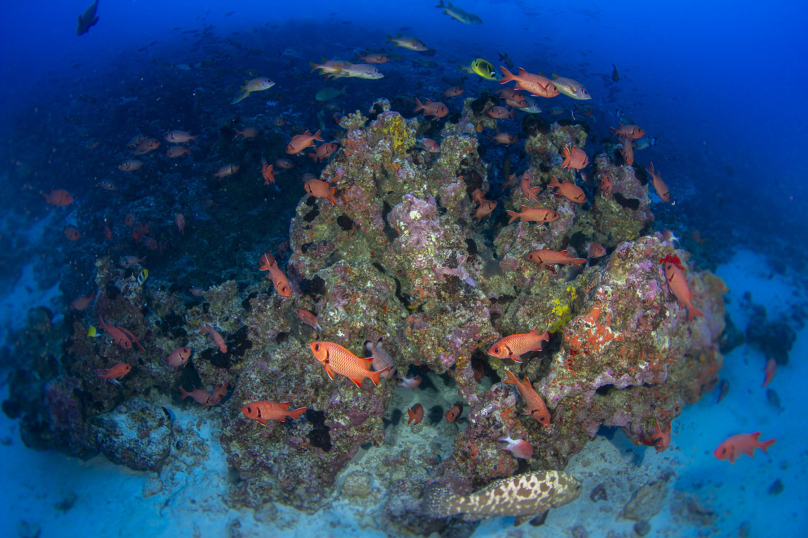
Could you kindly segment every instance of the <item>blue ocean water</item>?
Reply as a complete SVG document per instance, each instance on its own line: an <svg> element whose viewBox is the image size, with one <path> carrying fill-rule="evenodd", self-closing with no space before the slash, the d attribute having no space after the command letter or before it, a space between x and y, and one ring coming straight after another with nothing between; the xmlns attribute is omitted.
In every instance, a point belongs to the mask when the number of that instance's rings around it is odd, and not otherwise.
<svg viewBox="0 0 808 538"><path fill-rule="evenodd" d="M118 195L146 208L166 197L189 202L202 177L226 163L213 150L190 155L194 165L165 163L150 176L156 182L176 171L186 183L155 189L132 181L117 169L124 142L139 132L157 135L176 128L211 137L221 128L204 108L242 118L284 115L313 132L321 123L324 106L314 97L323 86L348 90L326 114L367 111L376 98L436 98L460 76L457 67L480 57L499 67L499 55L507 53L516 68L573 78L584 85L593 99L577 103L564 96L541 101L546 121L571 120L576 103L594 107L587 150L591 161L624 115L643 127L655 144L636 153L637 160L661 170L676 205L668 206L652 195L659 229L673 228L700 267L716 271L731 287L728 311L741 331L754 319L740 306L747 291L770 315L792 319L798 338L778 376L779 411L759 388L765 356L745 344L725 357L723 375L733 388L719 409L712 393L684 412L675 430L677 480L671 489L696 493L702 504L690 511L711 510L708 524L684 523L667 506L653 527L662 535L765 535L767 521L776 519L787 536L807 535L804 433L793 431L805 413L799 390L806 344L798 311L805 304L808 222L805 217L808 72L805 65L807 6L799 2L593 2L466 1L458 5L483 19L483 24L463 24L440 12L433 1L398 3L344 1L295 3L99 1L98 23L77 37L76 19L87 3L40 1L5 3L0 7L0 108L2 211L0 294L5 332L25 326L28 309L45 304L57 326L74 297L91 293L95 258L132 252L66 243L64 226L99 232L109 215L98 182L115 181ZM21 447L16 423L9 418L3 432L18 451L6 460L7 469L42 465L50 476L19 474L7 495L4 535L22 535L37 527L45 537L76 534L55 521L77 523L93 509L87 499L98 500L96 484L118 489L117 475L134 482L139 496L145 476L93 460L89 464L53 453L39 454ZM268 194L257 218L256 203L218 192L213 200L221 210L206 211L198 204L186 216L192 227L218 226L223 232L210 240L233 257L219 256L206 268L195 262L181 285L207 288L244 273L249 262L239 254L264 240L284 241L303 185L279 175L282 192ZM376 66L385 76L379 80L345 79L327 83L308 66L325 58L355 59L355 51L385 49L406 58ZM731 434L759 430L779 440L766 457L760 452L733 465L711 458L715 445ZM381 533L337 511L313 517L300 533L313 532L320 516L346 535ZM211 509L198 514L199 535L217 536L236 516L232 511ZM268 76L276 85L238 105L229 105L235 89L253 76ZM471 75L463 83L467 95L447 101L451 114L461 111L463 98L499 89L499 84ZM427 55L391 47L386 38L399 32L420 38L435 53ZM179 274L185 259L152 254L151 274ZM38 193L64 188L77 199L73 207L51 209ZM111 524L94 528L95 535L134 535L114 508L108 510ZM509 518L485 521L475 535L504 535L512 530ZM155 521L166 514L141 497L135 508L144 521ZM78 491L77 509L50 509L69 491ZM180 514L189 497L172 497L172 515ZM8 341L2 367L11 373L13 344ZM591 536L605 535L612 527L594 527L580 520ZM490 148L484 158L501 167L502 152ZM58 494L42 485L61 472ZM163 521L151 531L160 535L176 529ZM783 493L770 493L776 479L785 484ZM125 507L130 491L125 496L108 501ZM436 63L435 67L412 65L417 61ZM630 533L630 523L616 530ZM565 110L550 115L553 105ZM47 506L36 505L47 494Z"/></svg>

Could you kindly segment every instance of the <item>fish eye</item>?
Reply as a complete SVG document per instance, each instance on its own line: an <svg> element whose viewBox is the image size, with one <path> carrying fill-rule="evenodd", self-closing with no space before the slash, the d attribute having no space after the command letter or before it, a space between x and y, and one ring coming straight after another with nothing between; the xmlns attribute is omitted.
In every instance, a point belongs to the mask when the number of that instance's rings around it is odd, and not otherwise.
<svg viewBox="0 0 808 538"><path fill-rule="evenodd" d="M247 409L247 411L251 413L252 412L252 408L248 406Z"/></svg>
<svg viewBox="0 0 808 538"><path fill-rule="evenodd" d="M315 350L318 351L319 351L320 347L318 343L316 346L315 344Z"/></svg>

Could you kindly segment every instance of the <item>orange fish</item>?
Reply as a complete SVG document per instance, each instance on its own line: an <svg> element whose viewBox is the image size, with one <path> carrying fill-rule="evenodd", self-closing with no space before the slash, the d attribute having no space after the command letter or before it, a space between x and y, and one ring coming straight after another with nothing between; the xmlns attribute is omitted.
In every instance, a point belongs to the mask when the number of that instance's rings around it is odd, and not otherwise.
<svg viewBox="0 0 808 538"><path fill-rule="evenodd" d="M740 457L743 453L753 458L754 451L757 447L766 453L768 448L777 441L772 439L763 442L759 441L760 432L755 432L750 434L740 434L732 436L727 439L720 444L713 454L717 459L724 460L728 459L734 465L735 459Z"/></svg>
<svg viewBox="0 0 808 538"><path fill-rule="evenodd" d="M485 194L481 189L477 188L471 193L472 200L477 204L480 205L487 201L484 198Z"/></svg>
<svg viewBox="0 0 808 538"><path fill-rule="evenodd" d="M65 190L61 189L51 190L48 196L41 192L40 193L47 202L51 205L59 207L66 206L70 204L74 199L72 195Z"/></svg>
<svg viewBox="0 0 808 538"><path fill-rule="evenodd" d="M185 391L181 386L178 391L181 393L181 399L188 397L192 398L196 402L207 406L211 401L211 393L204 389L195 389L190 392Z"/></svg>
<svg viewBox="0 0 808 538"><path fill-rule="evenodd" d="M620 137L636 140L641 138L645 135L645 131L639 127L635 125L622 125L621 123L619 129L609 128L613 131L613 135L617 135Z"/></svg>
<svg viewBox="0 0 808 538"><path fill-rule="evenodd" d="M127 160L118 166L119 170L126 172L130 172L139 170L142 166L144 162L137 160Z"/></svg>
<svg viewBox="0 0 808 538"><path fill-rule="evenodd" d="M301 309L295 309L295 312L299 317L302 321L319 332L323 331L322 327L319 325L318 320L316 315L307 310Z"/></svg>
<svg viewBox="0 0 808 538"><path fill-rule="evenodd" d="M544 401L541 397L535 390L527 377L521 382L511 372L506 370L508 377L503 383L510 385L515 385L518 391L526 403L526 411L522 414L533 416L541 425L550 425L551 418Z"/></svg>
<svg viewBox="0 0 808 538"><path fill-rule="evenodd" d="M668 424L667 428L663 431L661 428L658 421L656 421L656 432L652 438L657 453L663 452L670 446L671 438L672 424Z"/></svg>
<svg viewBox="0 0 808 538"><path fill-rule="evenodd" d="M316 148L315 153L308 155L316 162L319 160L325 161L337 150L339 146L333 143L325 143Z"/></svg>
<svg viewBox="0 0 808 538"><path fill-rule="evenodd" d="M227 177L236 173L240 169L240 165L232 164L227 164L227 165L220 167L217 172L213 174L213 177L222 178Z"/></svg>
<svg viewBox="0 0 808 538"><path fill-rule="evenodd" d="M489 215L493 212L497 205L497 201L483 201L483 203L475 210L473 214L473 218L479 220Z"/></svg>
<svg viewBox="0 0 808 538"><path fill-rule="evenodd" d="M377 371L369 371L373 358L360 358L355 355L345 348L334 343L319 341L310 343L310 348L315 358L324 366L329 378L333 380L334 374L339 374L347 377L353 381L357 387L361 387L362 382L365 377L369 378L378 386L380 375L390 367Z"/></svg>
<svg viewBox="0 0 808 538"><path fill-rule="evenodd" d="M426 151L434 153L440 153L441 149L439 144L435 140L427 138L423 138L418 141L418 147Z"/></svg>
<svg viewBox="0 0 808 538"><path fill-rule="evenodd" d="M191 148L187 148L182 146L170 146L166 152L166 156L169 158L178 158L182 156L187 153L188 154L192 153Z"/></svg>
<svg viewBox="0 0 808 538"><path fill-rule="evenodd" d="M530 459L533 454L533 446L527 441L520 439L513 440L509 433L508 436L503 438L499 438L498 441L507 443L507 445L501 449L511 452L514 457L521 459Z"/></svg>
<svg viewBox="0 0 808 538"><path fill-rule="evenodd" d="M180 231L183 236L184 234L184 230L185 222L184 215L180 213L176 213L175 216L175 223Z"/></svg>
<svg viewBox="0 0 808 538"><path fill-rule="evenodd" d="M119 363L108 369L95 369L96 375L104 380L103 382L109 381L116 385L121 385L117 380L129 373L131 370L131 365L124 363Z"/></svg>
<svg viewBox="0 0 808 538"><path fill-rule="evenodd" d="M566 265L573 264L580 265L585 264L588 260L581 258L569 258L567 250L559 252L548 250L534 250L525 255L527 260L539 264L543 267L551 265L562 264Z"/></svg>
<svg viewBox="0 0 808 538"><path fill-rule="evenodd" d="M144 237L142 241L142 243L145 247L150 249L153 250L157 250L159 247L159 243L154 238L150 237Z"/></svg>
<svg viewBox="0 0 808 538"><path fill-rule="evenodd" d="M671 199L669 190L666 185L661 178L660 174L654 170L653 162L650 166L651 167L646 169L648 173L652 176L652 182L656 191L658 196L665 202L670 203Z"/></svg>
<svg viewBox="0 0 808 538"><path fill-rule="evenodd" d="M117 327L117 329L124 333L129 340L141 351L145 351L139 340L132 332L127 329L123 327Z"/></svg>
<svg viewBox="0 0 808 538"><path fill-rule="evenodd" d="M497 141L498 144L511 145L519 142L519 138L516 134L506 133L501 132L497 131L495 135L489 137L489 139Z"/></svg>
<svg viewBox="0 0 808 538"><path fill-rule="evenodd" d="M776 373L777 365L775 358L768 358L764 371L765 372L765 376L762 388L765 388L772 380Z"/></svg>
<svg viewBox="0 0 808 538"><path fill-rule="evenodd" d="M551 181L548 186L558 188L557 192L569 200L575 203L582 204L586 202L586 196L583 190L579 187L565 178L564 183L560 183L554 176L551 176Z"/></svg>
<svg viewBox="0 0 808 538"><path fill-rule="evenodd" d="M185 366L190 358L191 348L186 346L187 347L180 347L171 352L163 361L167 365L171 367L176 371Z"/></svg>
<svg viewBox="0 0 808 538"><path fill-rule="evenodd" d="M464 93L464 89L458 86L454 87L451 87L444 91L442 95L447 98L450 98L458 96L463 94Z"/></svg>
<svg viewBox="0 0 808 538"><path fill-rule="evenodd" d="M519 90L524 90L532 94L540 97L551 98L559 95L559 92L551 81L544 76L536 75L530 73L519 67L519 75L514 75L502 66L499 66L504 75L499 81L500 85L512 81L518 82L513 88Z"/></svg>
<svg viewBox="0 0 808 538"><path fill-rule="evenodd" d="M518 363L522 363L520 356L530 351L542 351L542 341L549 341L549 334L546 330L543 334L538 332L538 327L527 333L520 333L508 336L501 339L491 346L487 354L502 359L510 358Z"/></svg>
<svg viewBox="0 0 808 538"><path fill-rule="evenodd" d="M263 400L249 403L240 408L242 412L247 418L255 420L266 427L268 420L283 421L288 417L297 420L305 412L307 408L301 408L290 410L288 409L290 402L277 403Z"/></svg>
<svg viewBox="0 0 808 538"><path fill-rule="evenodd" d="M133 214L128 214L125 218L123 223L127 226L132 226L135 224L136 218Z"/></svg>
<svg viewBox="0 0 808 538"><path fill-rule="evenodd" d="M73 226L67 226L64 230L64 234L71 242L78 240L81 236L80 232Z"/></svg>
<svg viewBox="0 0 808 538"><path fill-rule="evenodd" d="M613 180L611 175L603 174L601 177L600 185L599 185L603 195L606 196L611 194L613 185Z"/></svg>
<svg viewBox="0 0 808 538"><path fill-rule="evenodd" d="M105 238L108 240L112 240L112 231L108 224L105 224L104 231Z"/></svg>
<svg viewBox="0 0 808 538"><path fill-rule="evenodd" d="M621 154L627 166L632 166L634 162L634 155L633 151L634 143L631 139L625 138L621 138L622 147Z"/></svg>
<svg viewBox="0 0 808 538"><path fill-rule="evenodd" d="M132 137L127 144L126 147L130 149L134 149L136 147L142 142L148 138L146 135L139 134Z"/></svg>
<svg viewBox="0 0 808 538"><path fill-rule="evenodd" d="M606 249L599 243L595 242L588 242L584 245L587 250L587 254L589 258L599 258L606 255L607 253Z"/></svg>
<svg viewBox="0 0 808 538"><path fill-rule="evenodd" d="M103 320L99 315L99 328L104 329L106 333L112 337L113 341L125 349L132 349L132 342L126 334L121 329L103 321Z"/></svg>
<svg viewBox="0 0 808 538"><path fill-rule="evenodd" d="M562 168L580 170L587 167L589 163L587 155L581 148L573 147L571 151L569 147L564 147L564 160L562 164Z"/></svg>
<svg viewBox="0 0 808 538"><path fill-rule="evenodd" d="M416 97L416 103L417 105L414 110L416 112L423 110L425 115L431 115L437 118L445 117L449 112L448 107L444 104L440 102L433 102L427 98L426 104L422 104Z"/></svg>
<svg viewBox="0 0 808 538"><path fill-rule="evenodd" d="M499 106L493 106L485 113L489 116L495 119L513 119L513 111L507 109L507 108Z"/></svg>
<svg viewBox="0 0 808 538"><path fill-rule="evenodd" d="M329 183L316 179L309 179L304 185L305 191L310 195L317 197L326 198L336 205L334 194L337 190L334 188L329 188Z"/></svg>
<svg viewBox="0 0 808 538"><path fill-rule="evenodd" d="M417 375L412 378L407 378L406 376L402 377L397 386L409 389L414 389L420 384L422 380L420 376Z"/></svg>
<svg viewBox="0 0 808 538"><path fill-rule="evenodd" d="M150 223L148 223L144 226L141 221L138 226L135 227L132 232L132 236L136 243L140 243L143 239L150 231L149 229Z"/></svg>
<svg viewBox="0 0 808 538"><path fill-rule="evenodd" d="M269 271L269 277L273 284L276 292L283 297L290 297L292 294L292 290L286 277L283 272L279 269L277 262L272 254L266 253L261 256L259 263L259 269L262 271Z"/></svg>
<svg viewBox="0 0 808 538"><path fill-rule="evenodd" d="M462 403L456 403L445 415L446 420L451 423L455 422L460 416L462 414L463 408Z"/></svg>
<svg viewBox="0 0 808 538"><path fill-rule="evenodd" d="M525 99L520 101L516 101L511 99L504 99L506 105L511 107L520 109L523 108L528 108L531 104Z"/></svg>
<svg viewBox="0 0 808 538"><path fill-rule="evenodd" d="M273 125L277 127L283 127L288 121L287 119L281 116L278 117L273 120Z"/></svg>
<svg viewBox="0 0 808 538"><path fill-rule="evenodd" d="M520 189L523 195L527 198L535 200L537 202L540 200L536 197L536 193L541 190L541 186L531 188L530 183L532 179L532 174L530 174L526 171L522 176L520 183Z"/></svg>
<svg viewBox="0 0 808 538"><path fill-rule="evenodd" d="M224 339L211 325L207 324L201 324L201 334L210 334L214 342L217 346L221 353L227 353L228 349Z"/></svg>
<svg viewBox="0 0 808 538"><path fill-rule="evenodd" d="M324 139L320 138L321 132L319 129L313 136L308 130L302 134L294 136L286 148L286 152L289 154L295 154L299 153L305 149L314 145L314 141L324 141Z"/></svg>
<svg viewBox="0 0 808 538"><path fill-rule="evenodd" d="M503 88L497 92L503 99L508 99L516 101L521 101L525 100L525 95L515 89L507 88Z"/></svg>
<svg viewBox="0 0 808 538"><path fill-rule="evenodd" d="M83 296L74 300L71 304L69 309L74 310L81 311L85 310L94 299L96 291L94 291L91 296L87 297L88 296Z"/></svg>
<svg viewBox="0 0 808 538"><path fill-rule="evenodd" d="M518 218L521 218L521 222L533 221L542 224L551 222L557 220L559 217L558 213L551 209L546 207L532 207L522 206L521 212L517 212L508 210L505 211L511 216L509 224Z"/></svg>
<svg viewBox="0 0 808 538"><path fill-rule="evenodd" d="M262 155L261 165L262 163L262 176L265 181L265 185L274 184L275 180L274 175L274 165L268 165L264 157Z"/></svg>
<svg viewBox="0 0 808 538"><path fill-rule="evenodd" d="M412 408L407 410L409 419L408 421L408 425L410 424L414 426L419 424L422 420L424 415L424 411L423 407L420 403L416 403Z"/></svg>
<svg viewBox="0 0 808 538"><path fill-rule="evenodd" d="M692 323L694 316L704 317L704 313L695 308L692 304L692 298L697 295L692 293L688 285L678 256L667 256L661 260L669 288L676 298L680 308L689 308L688 321Z"/></svg>

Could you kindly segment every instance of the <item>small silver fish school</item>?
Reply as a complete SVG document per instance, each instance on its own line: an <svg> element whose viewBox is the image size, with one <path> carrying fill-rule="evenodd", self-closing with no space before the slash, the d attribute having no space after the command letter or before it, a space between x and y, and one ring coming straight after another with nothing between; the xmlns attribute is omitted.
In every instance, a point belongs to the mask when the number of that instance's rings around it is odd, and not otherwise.
<svg viewBox="0 0 808 538"><path fill-rule="evenodd" d="M515 526L535 518L542 522L548 510L562 506L576 500L581 494L582 484L572 476L562 471L549 470L528 473L494 481L483 489L468 496L456 495L438 482L431 483L427 488L422 501L422 509L428 517L441 518L462 514L461 519L472 521L494 517L516 517Z"/></svg>

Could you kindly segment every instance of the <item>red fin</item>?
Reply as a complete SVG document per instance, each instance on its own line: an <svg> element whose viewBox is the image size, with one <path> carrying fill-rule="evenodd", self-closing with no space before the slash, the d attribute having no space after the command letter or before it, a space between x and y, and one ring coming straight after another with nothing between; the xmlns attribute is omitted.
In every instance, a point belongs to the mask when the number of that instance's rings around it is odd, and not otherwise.
<svg viewBox="0 0 808 538"><path fill-rule="evenodd" d="M335 379L334 378L333 374L329 367L327 366L326 365L325 370L330 379L331 380Z"/></svg>
<svg viewBox="0 0 808 538"><path fill-rule="evenodd" d="M392 367L388 366L383 369L376 372L368 372L368 376L374 383L374 385L378 386L380 379L380 374L390 369Z"/></svg>
<svg viewBox="0 0 808 538"><path fill-rule="evenodd" d="M306 412L307 408L303 407L303 408L296 409L288 412L288 415L292 417L294 419L299 419L302 414Z"/></svg>
<svg viewBox="0 0 808 538"><path fill-rule="evenodd" d="M504 384L513 385L518 385L518 380L510 371L506 370L506 372L508 375L508 379L507 379L503 381Z"/></svg>
<svg viewBox="0 0 808 538"><path fill-rule="evenodd" d="M357 387L361 388L361 386L363 379L361 378L357 380L358 379L350 378L349 376L349 378ZM378 381L376 381L376 384L378 384ZM373 372L368 372L371 373Z"/></svg>
<svg viewBox="0 0 808 538"><path fill-rule="evenodd" d="M258 418L257 421L258 422L264 426L268 425L267 424L266 420L262 418Z"/></svg>

